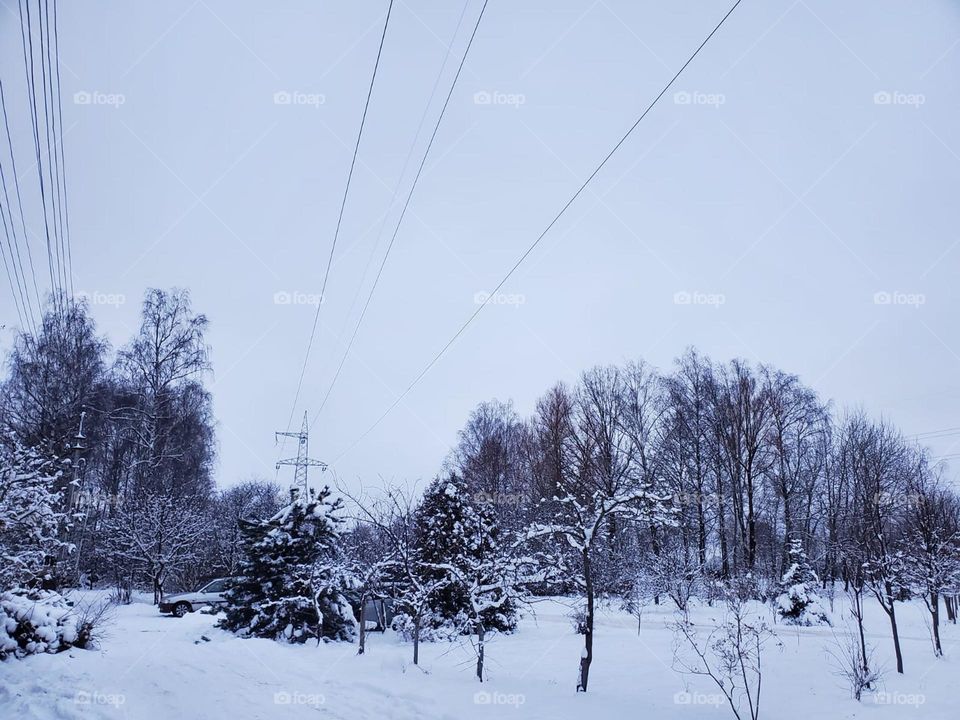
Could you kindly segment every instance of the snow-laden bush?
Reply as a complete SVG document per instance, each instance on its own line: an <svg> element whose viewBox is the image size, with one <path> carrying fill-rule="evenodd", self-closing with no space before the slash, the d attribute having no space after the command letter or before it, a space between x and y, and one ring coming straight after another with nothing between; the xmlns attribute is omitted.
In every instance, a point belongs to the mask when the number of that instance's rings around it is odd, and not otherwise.
<svg viewBox="0 0 960 720"><path fill-rule="evenodd" d="M452 619L446 619L438 613L425 611L420 618L419 642L439 642L456 640L462 635L465 618L459 615ZM417 635L416 618L409 613L401 612L395 615L391 623L391 629L407 642L412 642Z"/></svg>
<svg viewBox="0 0 960 720"><path fill-rule="evenodd" d="M19 589L0 593L0 659L43 653L57 653L73 647L86 647L92 642L93 632L102 614L76 612L62 595L52 591Z"/></svg>
<svg viewBox="0 0 960 720"><path fill-rule="evenodd" d="M774 603L777 614L786 624L805 626L831 624L828 613L824 608L817 592L818 579L807 559L801 543L798 539L792 539L788 553L791 564L782 577L779 594L775 599Z"/></svg>

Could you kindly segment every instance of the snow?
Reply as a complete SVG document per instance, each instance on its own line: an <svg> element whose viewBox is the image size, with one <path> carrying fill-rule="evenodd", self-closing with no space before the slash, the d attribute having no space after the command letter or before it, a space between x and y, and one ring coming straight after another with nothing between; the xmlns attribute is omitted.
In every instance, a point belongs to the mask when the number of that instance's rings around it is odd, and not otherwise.
<svg viewBox="0 0 960 720"><path fill-rule="evenodd" d="M215 617L197 612L180 619L162 616L146 601L118 608L99 651L73 649L57 655L40 655L0 663L0 718L59 720L123 718L127 720L304 718L418 720L475 720L498 717L543 719L647 717L668 720L733 717L705 678L684 678L672 669L671 607L647 606L639 636L635 616L604 606L599 607L589 693L574 693L574 679L583 639L571 631L567 616L576 599L551 599L535 603L536 617L525 616L515 634L494 636L486 645L490 681L480 685L473 676L473 655L469 641L421 644L422 671L411 664L412 647L392 634L370 633L366 655L357 656L355 643L290 645L262 639L241 639L214 627ZM956 718L954 687L960 653L960 626L943 626L946 659L934 659L921 603L898 605L907 676L895 674L888 622L876 602L867 606L867 639L887 669L884 685L858 705L835 675L825 650L841 628L775 626L779 642L771 642L765 656L761 717L785 720L808 718L896 720L907 716L933 720ZM709 623L718 610L697 604L690 614L695 623ZM771 606L755 607L773 625ZM838 602L833 614L838 618L845 612Z"/></svg>

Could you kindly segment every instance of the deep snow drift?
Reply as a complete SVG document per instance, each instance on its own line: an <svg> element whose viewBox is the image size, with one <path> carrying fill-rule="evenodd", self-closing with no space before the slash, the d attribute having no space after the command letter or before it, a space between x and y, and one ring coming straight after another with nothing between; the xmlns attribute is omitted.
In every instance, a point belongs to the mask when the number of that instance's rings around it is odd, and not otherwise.
<svg viewBox="0 0 960 720"><path fill-rule="evenodd" d="M685 678L672 669L672 608L649 606L642 615L642 631L638 634L636 616L606 607L599 614L589 693L574 693L582 637L575 635L568 617L573 600L538 601L515 635L497 637L486 646L489 681L480 685L473 676L473 654L470 642L425 644L421 650L422 670L410 664L413 648L390 634L371 633L366 656L356 656L356 644L289 646L266 640L240 639L214 628L214 617L194 612L181 620L161 615L145 601L118 608L100 650L38 656L0 663L0 718L42 719L107 718L181 720L280 718L496 718L653 718L660 720L734 717L707 678ZM923 607L919 602L898 606L907 675L893 673L892 646L885 617L875 602L868 606L867 631L878 661L887 668L882 686L856 703L835 673L827 649L833 642L833 628L776 626L777 638L765 649L761 718L788 720L792 718L926 718L944 720L957 717L956 689L959 628L948 624L943 629L945 659L934 659ZM698 604L691 617L698 623L708 623L717 611ZM757 607L772 626L774 618L770 607ZM838 601L834 614L843 632L842 607Z"/></svg>

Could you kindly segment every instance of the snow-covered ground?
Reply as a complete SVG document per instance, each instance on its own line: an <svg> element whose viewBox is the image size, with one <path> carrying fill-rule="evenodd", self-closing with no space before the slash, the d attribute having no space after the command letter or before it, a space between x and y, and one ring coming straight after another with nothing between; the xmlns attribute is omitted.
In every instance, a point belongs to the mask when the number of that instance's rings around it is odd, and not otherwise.
<svg viewBox="0 0 960 720"><path fill-rule="evenodd" d="M356 656L356 644L289 646L265 640L242 640L214 628L214 618L197 612L182 619L161 616L145 601L116 609L109 633L99 649L0 662L0 718L40 719L107 718L182 720L281 718L510 718L577 719L628 718L679 720L732 717L707 679L686 679L671 668L673 633L665 626L673 620L669 607L646 608L639 635L635 616L605 607L600 616L588 694L573 692L582 639L572 631L566 601L548 600L535 604L536 615L524 618L516 635L496 637L488 646L489 683L475 681L473 651L468 643L424 644L421 670L410 663L412 648L389 633L371 635L366 656ZM926 718L945 720L960 717L957 686L960 626L943 627L945 659L934 660L922 604L899 606L906 675L896 675L885 616L873 602L867 619L868 638L886 672L880 697L870 693L858 705L833 670L826 648L834 641L832 629L775 627L778 636L766 651L761 717L788 720L792 718ZM714 611L700 605L692 615L696 622L708 622Z"/></svg>

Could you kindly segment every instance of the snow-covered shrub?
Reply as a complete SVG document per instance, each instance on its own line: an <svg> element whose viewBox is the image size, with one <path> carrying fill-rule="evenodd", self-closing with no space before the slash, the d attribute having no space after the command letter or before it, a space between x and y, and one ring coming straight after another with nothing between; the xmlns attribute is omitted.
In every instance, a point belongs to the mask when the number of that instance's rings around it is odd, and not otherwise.
<svg viewBox="0 0 960 720"><path fill-rule="evenodd" d="M577 606L566 615L571 624L571 626L575 633L579 635L585 635L587 627L587 609L583 606Z"/></svg>
<svg viewBox="0 0 960 720"><path fill-rule="evenodd" d="M823 606L817 591L818 578L807 559L801 543L798 539L792 539L789 551L790 566L781 579L780 592L774 602L777 614L787 624L804 626L830 624L829 616Z"/></svg>
<svg viewBox="0 0 960 720"><path fill-rule="evenodd" d="M77 612L62 595L51 591L19 589L0 593L0 660L10 657L22 657L33 654L61 652L72 647L87 647L93 643L95 633L103 616L102 612Z"/></svg>
<svg viewBox="0 0 960 720"><path fill-rule="evenodd" d="M226 594L225 617L219 626L245 637L264 637L292 643L302 643L310 639L353 640L357 624L346 594L356 584L340 557L338 538L343 520L339 516L340 500L331 501L329 488L323 488L319 494L298 497L268 520L243 523L243 558L238 576Z"/></svg>
<svg viewBox="0 0 960 720"><path fill-rule="evenodd" d="M448 620L435 613L427 611L421 617L421 626L419 630L419 642L436 642L451 641L461 637L463 630L464 618L456 618L452 620ZM391 629L407 642L412 642L417 635L416 618L408 613L402 612L395 615L391 624Z"/></svg>
<svg viewBox="0 0 960 720"><path fill-rule="evenodd" d="M835 673L846 682L854 699L860 701L864 691L873 688L882 681L882 674L873 658L873 649L860 639L855 628L848 624L841 633L834 633L834 642L832 647L828 647L827 651L833 662Z"/></svg>

